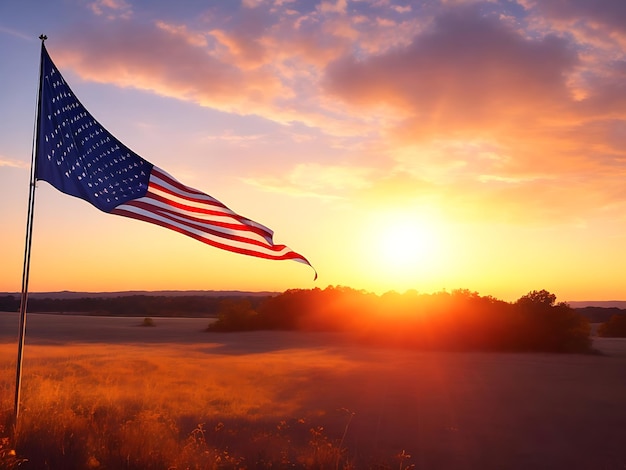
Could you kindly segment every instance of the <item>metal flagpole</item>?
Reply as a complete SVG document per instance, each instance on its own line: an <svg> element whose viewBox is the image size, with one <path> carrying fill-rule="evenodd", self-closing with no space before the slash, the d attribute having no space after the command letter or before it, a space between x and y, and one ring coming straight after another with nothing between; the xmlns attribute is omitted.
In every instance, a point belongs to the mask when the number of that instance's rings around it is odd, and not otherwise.
<svg viewBox="0 0 626 470"><path fill-rule="evenodd" d="M35 196L36 180L36 174L35 169L39 130L39 116L41 108L42 91L43 57L44 42L48 37L42 34L39 38L42 42L41 48L42 48L40 64L39 83L37 106L32 149L28 208L25 245L22 282L20 305L20 318L18 348L16 371L16 378L14 410L14 438L17 434L17 429L19 412L23 355L26 325L26 311L28 296L28 289L30 266L30 257L32 241Z"/></svg>

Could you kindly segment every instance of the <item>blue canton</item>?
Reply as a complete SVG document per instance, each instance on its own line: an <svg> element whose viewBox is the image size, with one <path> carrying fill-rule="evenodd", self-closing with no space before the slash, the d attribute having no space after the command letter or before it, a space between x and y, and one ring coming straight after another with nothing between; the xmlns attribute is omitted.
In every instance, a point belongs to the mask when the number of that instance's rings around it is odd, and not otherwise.
<svg viewBox="0 0 626 470"><path fill-rule="evenodd" d="M35 175L38 180L45 180L62 192L85 200L104 212L109 212L121 204L146 195L150 175L153 165L133 152L103 128L83 106L68 86L44 49L43 53L42 74L41 107L39 115L39 130Z"/></svg>

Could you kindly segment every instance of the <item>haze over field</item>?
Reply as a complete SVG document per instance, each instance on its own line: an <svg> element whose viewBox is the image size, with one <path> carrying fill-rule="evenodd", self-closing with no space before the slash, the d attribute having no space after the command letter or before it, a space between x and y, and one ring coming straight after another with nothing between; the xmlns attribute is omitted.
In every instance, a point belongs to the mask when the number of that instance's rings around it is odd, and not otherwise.
<svg viewBox="0 0 626 470"><path fill-rule="evenodd" d="M0 3L0 58L3 68L0 96L0 219L0 291L19 292L40 42L37 36L46 33L49 53L82 103L108 130L137 153L189 185L211 194L239 213L274 229L276 240L307 256L320 275L314 284L310 270L296 263L261 260L219 251L158 227L101 213L84 202L62 194L43 182L38 183L31 277L31 291L87 291L221 289L282 292L287 289L345 285L374 292L463 288L510 301L533 289L547 289L565 300L626 299L622 268L626 263L626 104L623 91L626 38L626 11L621 0L418 0L250 0L202 3L137 0L44 1Z"/></svg>

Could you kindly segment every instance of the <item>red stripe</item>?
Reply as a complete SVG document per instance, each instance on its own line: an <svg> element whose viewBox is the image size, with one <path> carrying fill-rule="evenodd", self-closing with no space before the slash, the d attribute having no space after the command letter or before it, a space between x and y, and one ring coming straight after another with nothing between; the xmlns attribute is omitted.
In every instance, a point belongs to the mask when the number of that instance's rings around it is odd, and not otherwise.
<svg viewBox="0 0 626 470"><path fill-rule="evenodd" d="M198 197L198 198L193 197L183 194L161 185L154 181L150 181L149 188L155 188L159 190L186 200L194 202L222 208L231 211L226 206L207 195L203 193L198 193L198 195L202 195L206 198L203 199ZM206 197L210 198L210 200L207 200Z"/></svg>
<svg viewBox="0 0 626 470"><path fill-rule="evenodd" d="M183 191L194 193L200 195L207 195L200 191L193 188L187 186L181 183L180 182L161 170L157 167L153 167L152 174L156 174L159 178L164 180L173 186Z"/></svg>
<svg viewBox="0 0 626 470"><path fill-rule="evenodd" d="M258 224L245 217L239 215L218 201L215 203L209 201L187 197L162 186L154 182L150 182L148 192L145 197L151 197L166 202L170 205L182 208L189 211L205 213L211 215L217 215L228 216L244 224L255 224L255 229L263 232L263 237L272 237L272 233L268 232L269 228L265 230L259 227ZM169 194L186 200L203 204L209 206L215 206L224 209L229 212L217 211L213 211L206 209L185 205L181 203L175 202L161 195L150 192L151 188L155 188Z"/></svg>
<svg viewBox="0 0 626 470"><path fill-rule="evenodd" d="M231 223L214 220L209 220L184 214L176 210L170 209L166 207L155 207L150 203L145 201L146 198L160 201L166 203L170 206L175 206L175 204L157 195L148 194L139 200L131 201L125 204L141 208L150 212L162 214L173 214L198 223L203 225L221 227L241 231L255 233L265 238L267 234L263 231L261 231L255 227L239 223ZM193 212L211 215L215 215L211 211L199 209Z"/></svg>
<svg viewBox="0 0 626 470"><path fill-rule="evenodd" d="M156 208L145 202L138 200L134 200L117 207L112 213L118 210L123 210L123 206L131 206L141 208L148 212L167 218L172 221L195 229L214 236L240 242L267 248L273 250L276 248L283 249L284 245L274 245L270 242L264 242L235 234L225 233L217 230L211 229L211 225L218 225L211 222L207 222L200 219L186 216L173 211L167 211L166 209ZM247 227L238 225L233 227L238 231L244 231ZM180 216L175 218L172 214ZM186 219L181 221L180 217Z"/></svg>
<svg viewBox="0 0 626 470"><path fill-rule="evenodd" d="M262 225L236 213L218 200L210 196L203 192L185 185L181 183L165 172L157 167L153 167L151 174L165 181L174 187L181 191L190 192L197 195L210 198L211 202L204 199L197 199L171 190L160 185L151 179L150 185L168 193L192 201L207 204L211 204L229 211L232 215L243 222L249 222L256 225ZM268 235L271 237L272 234Z"/></svg>
<svg viewBox="0 0 626 470"><path fill-rule="evenodd" d="M164 227L188 236L209 245L228 251L236 253L274 260L298 260L310 265L310 263L301 255L292 251L288 251L282 255L274 255L238 247L234 247L211 240L206 239L196 233L188 231L182 228L163 221L153 219L147 216L137 214L123 209L115 208L111 213L147 222ZM286 247L282 245L261 245L273 249L281 250Z"/></svg>
<svg viewBox="0 0 626 470"><path fill-rule="evenodd" d="M235 224L230 224L226 222L208 221L218 226L234 228L255 233L269 241L272 239L272 234L254 225L249 225L239 220L236 215L226 214L222 212L187 205L168 199L161 195L149 192L143 197L161 202L169 206L190 212L194 212L200 214L204 214L214 216L220 216L229 217L239 223ZM129 201L127 204L139 202L139 200ZM200 221L207 224L207 220L198 219ZM169 210L170 213L179 213L173 210ZM157 209L165 211L168 209L162 208ZM148 210L153 211L155 209L150 209L143 207ZM192 217L182 214L183 216L191 218Z"/></svg>

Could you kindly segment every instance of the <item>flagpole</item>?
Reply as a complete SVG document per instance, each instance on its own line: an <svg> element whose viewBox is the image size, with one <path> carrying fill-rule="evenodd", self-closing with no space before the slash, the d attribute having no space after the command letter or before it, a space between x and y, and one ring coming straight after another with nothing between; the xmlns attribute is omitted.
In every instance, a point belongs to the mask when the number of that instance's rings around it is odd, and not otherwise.
<svg viewBox="0 0 626 470"><path fill-rule="evenodd" d="M28 289L30 269L30 259L32 240L36 182L36 156L38 144L39 126L39 116L41 108L42 82L43 64L42 65L44 43L47 38L43 33L40 37L42 50L40 64L38 97L32 149L27 220L24 256L20 308L20 317L18 347L16 371L14 411L14 437L17 437L17 431L20 402L21 383L23 356L26 326L26 312L28 296Z"/></svg>

